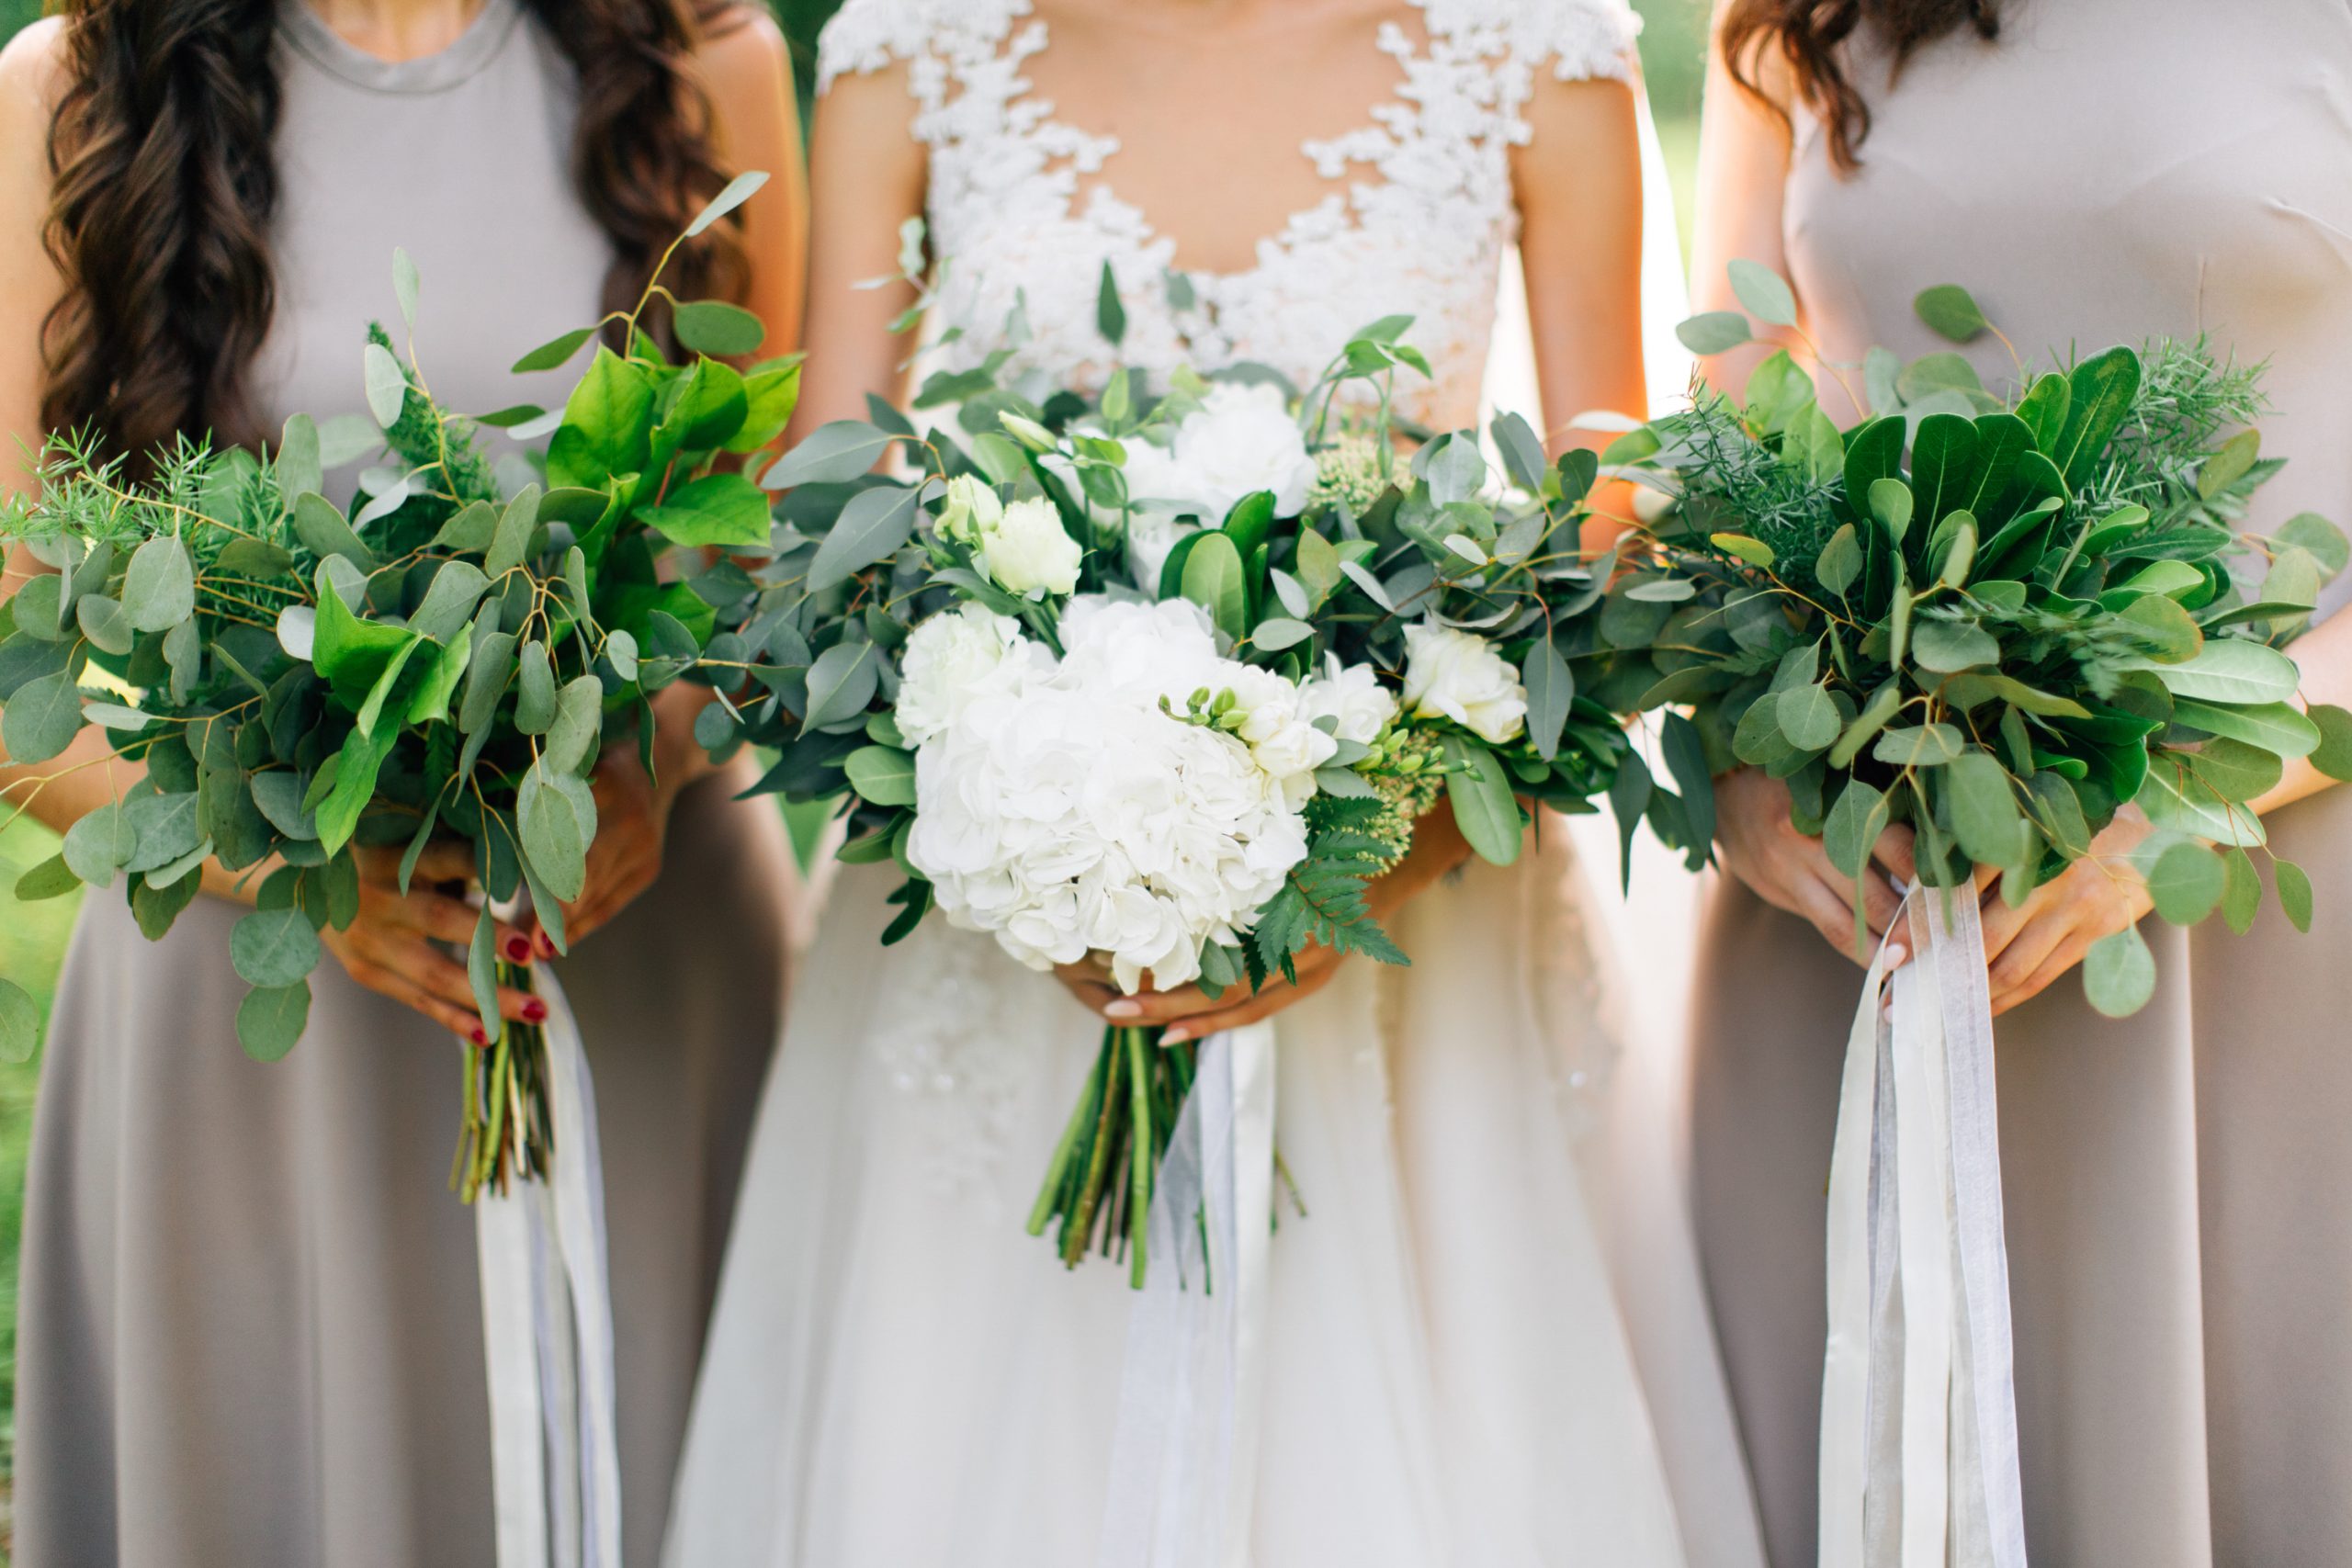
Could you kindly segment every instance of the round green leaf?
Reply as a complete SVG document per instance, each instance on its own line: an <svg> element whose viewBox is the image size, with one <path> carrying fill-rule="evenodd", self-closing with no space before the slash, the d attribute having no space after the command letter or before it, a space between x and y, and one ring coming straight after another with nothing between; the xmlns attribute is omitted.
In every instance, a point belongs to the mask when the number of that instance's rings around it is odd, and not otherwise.
<svg viewBox="0 0 2352 1568"><path fill-rule="evenodd" d="M2202 844L2188 841L2174 842L2164 851L2147 874L2147 886L2157 913L2167 921L2185 926L2201 921L2220 905L2227 890L2228 875L2222 857Z"/></svg>
<svg viewBox="0 0 2352 1568"><path fill-rule="evenodd" d="M2309 755L2314 768L2326 776L2341 781L2352 781L2352 711L2333 705L2316 704L2309 708L2309 716L2320 731L2320 744Z"/></svg>
<svg viewBox="0 0 2352 1568"><path fill-rule="evenodd" d="M248 993L240 1005L236 1023L239 1039L248 1055L258 1062L275 1062L286 1057L305 1030L311 997L307 980L299 980L289 985L257 988Z"/></svg>
<svg viewBox="0 0 2352 1568"><path fill-rule="evenodd" d="M519 658L518 695L514 722L515 729L526 736L546 734L557 715L557 690L548 647L543 642L532 642L523 647Z"/></svg>
<svg viewBox="0 0 2352 1568"><path fill-rule="evenodd" d="M63 837L61 852L67 865L83 883L101 888L110 886L116 872L131 860L137 851L137 833L131 822L120 805L109 802L88 812L74 823Z"/></svg>
<svg viewBox="0 0 2352 1568"><path fill-rule="evenodd" d="M912 807L916 804L915 759L907 751L874 744L856 750L844 760L843 768L852 787L861 797L876 805L890 807Z"/></svg>
<svg viewBox="0 0 2352 1568"><path fill-rule="evenodd" d="M81 879L74 874L62 855L54 855L26 871L16 882L13 896L20 902L34 902L62 896L83 886Z"/></svg>
<svg viewBox="0 0 2352 1568"><path fill-rule="evenodd" d="M1678 338L1693 355L1713 355L1741 346L1752 339L1748 321L1738 311L1710 311L1694 316L1679 323L1675 330Z"/></svg>
<svg viewBox="0 0 2352 1568"><path fill-rule="evenodd" d="M2263 890L2261 880L2251 858L2244 849L2231 849L2223 853L2225 883L2222 907L2223 919L2233 933L2242 936L2249 931L2259 911Z"/></svg>
<svg viewBox="0 0 2352 1568"><path fill-rule="evenodd" d="M1306 640L1314 636L1314 628L1304 621L1284 617L1271 617L1259 624L1250 639L1253 645L1261 651L1270 652L1278 651Z"/></svg>
<svg viewBox="0 0 2352 1568"><path fill-rule="evenodd" d="M2092 1006L2104 1015L2118 1019L2132 1015L2144 1006L2153 995L2156 978L2154 959L2136 925L2102 939L2089 949L2083 964L2085 992Z"/></svg>
<svg viewBox="0 0 2352 1568"><path fill-rule="evenodd" d="M2313 914L2313 888L2310 878L2301 866L2273 855L2273 875L2280 904L2289 919L2300 932L2309 933Z"/></svg>
<svg viewBox="0 0 2352 1568"><path fill-rule="evenodd" d="M1837 741L1843 721L1827 689L1816 684L1804 684L1781 692L1776 698L1775 720L1781 732L1793 749L1802 751L1824 750Z"/></svg>
<svg viewBox="0 0 2352 1568"><path fill-rule="evenodd" d="M319 963L322 949L311 922L298 906L255 912L242 918L232 931L231 956L235 971L250 985L264 988L290 987L304 980Z"/></svg>
<svg viewBox="0 0 2352 1568"><path fill-rule="evenodd" d="M175 536L157 536L145 541L132 556L124 579L122 605L132 627L141 632L166 631L187 618L194 605L194 566L184 543Z"/></svg>
<svg viewBox="0 0 2352 1568"><path fill-rule="evenodd" d="M29 1060L40 1043L40 1018L39 1006L22 986L0 977L0 1059L17 1065Z"/></svg>
<svg viewBox="0 0 2352 1568"><path fill-rule="evenodd" d="M2018 863L2024 851L2023 819L2008 773L1996 758L1984 751L1971 750L1952 761L1943 778L1949 824L1963 852L1976 863L2007 867Z"/></svg>
<svg viewBox="0 0 2352 1568"><path fill-rule="evenodd" d="M1727 270L1733 289L1745 309L1758 320L1777 326L1794 326L1797 321L1797 304L1790 287L1776 271L1745 258L1730 261Z"/></svg>
<svg viewBox="0 0 2352 1568"><path fill-rule="evenodd" d="M368 409L379 426L388 429L399 421L409 388L400 365L389 350L380 344L371 342L363 350L364 389Z"/></svg>
<svg viewBox="0 0 2352 1568"><path fill-rule="evenodd" d="M1824 847L1834 865L1849 877L1859 876L1889 821L1890 812L1883 793L1856 778L1849 781L1831 807L1824 823Z"/></svg>
<svg viewBox="0 0 2352 1568"><path fill-rule="evenodd" d="M585 885L585 853L596 829L596 811L587 784L574 775L548 773L542 762L527 770L517 794L516 816L525 856L537 876L558 899L568 903L578 898Z"/></svg>
<svg viewBox="0 0 2352 1568"><path fill-rule="evenodd" d="M758 349L765 335L765 327L759 317L738 306L719 301L697 301L680 304L674 311L674 328L679 343L690 350L721 358L751 355Z"/></svg>
<svg viewBox="0 0 2352 1568"><path fill-rule="evenodd" d="M46 761L65 750L85 722L80 696L70 671L59 671L29 682L18 688L0 712L0 743L5 743L10 761L19 763Z"/></svg>
<svg viewBox="0 0 2352 1568"><path fill-rule="evenodd" d="M1910 639L1911 659L1919 668L1938 673L1951 673L1999 661L2001 649L1994 635L1980 625L1938 617L1922 619L1915 626Z"/></svg>
<svg viewBox="0 0 2352 1568"><path fill-rule="evenodd" d="M1921 321L1938 334L1955 344L1967 344L1986 331L1989 323L1974 299L1964 288L1950 284L1929 288L1915 297L1915 310Z"/></svg>
<svg viewBox="0 0 2352 1568"><path fill-rule="evenodd" d="M803 732L820 729L863 714L878 686L878 654L873 645L842 643L826 650L810 666L807 679L808 706L801 724Z"/></svg>

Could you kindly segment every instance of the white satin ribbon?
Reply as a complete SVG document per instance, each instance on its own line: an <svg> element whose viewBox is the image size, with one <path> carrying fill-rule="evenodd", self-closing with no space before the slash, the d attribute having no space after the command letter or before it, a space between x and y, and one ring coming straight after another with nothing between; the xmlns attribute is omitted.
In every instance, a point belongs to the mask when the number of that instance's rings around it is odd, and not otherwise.
<svg viewBox="0 0 2352 1568"><path fill-rule="evenodd" d="M1247 1561L1256 1463L1273 1173L1275 1089L1273 1026L1262 1022L1209 1037L1158 1175L1146 1228L1150 1267L1131 1316L1098 1562L1104 1568L1242 1568Z"/></svg>
<svg viewBox="0 0 2352 1568"><path fill-rule="evenodd" d="M1917 959L1889 976L1883 945L1871 966L1848 1043L1826 1216L1829 1333L1824 1368L1819 1506L1822 1568L2025 1568L1989 996L1977 906L1970 891L1914 890L1898 922Z"/></svg>
<svg viewBox="0 0 2352 1568"><path fill-rule="evenodd" d="M612 1325L601 1169L593 1083L573 1014L552 974L543 969L535 977L535 990L548 1008L545 1024L553 1161L552 1180L515 1181L503 1196L484 1190L475 1204L488 1371L496 1549L499 1568L620 1568L620 1505Z"/></svg>

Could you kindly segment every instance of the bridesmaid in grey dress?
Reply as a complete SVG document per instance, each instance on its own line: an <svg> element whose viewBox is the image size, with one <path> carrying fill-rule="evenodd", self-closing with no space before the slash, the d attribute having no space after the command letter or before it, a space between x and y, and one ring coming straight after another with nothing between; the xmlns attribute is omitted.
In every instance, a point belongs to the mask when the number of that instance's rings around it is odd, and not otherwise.
<svg viewBox="0 0 2352 1568"><path fill-rule="evenodd" d="M227 937L239 906L201 897L161 944L143 940L115 890L88 897L58 994L36 1115L23 1252L16 1527L19 1561L31 1566L489 1565L493 1541L474 1220L445 1188L458 1114L457 1053L444 1024L322 968L307 1038L287 1062L257 1066L238 1048ZM85 314L85 341L119 356L120 392L83 415L151 439L174 428L274 431L288 412L356 412L360 331L390 310L390 254L404 244L425 279L419 344L435 390L463 409L561 395L560 378L519 387L504 367L524 350L596 314L713 188L718 161L775 171L739 242L762 263L738 293L768 321L772 350L797 338L801 226L797 144L782 40L764 14L695 16L669 0L524 5L521 0L90 5L21 34L0 62L0 427L28 440L69 397L70 360L39 358L40 307L60 292L35 226L52 197L44 146L55 106L70 92L62 190L100 132L127 139L110 178L129 196L68 254L119 300L141 278L179 292L147 340ZM788 863L772 802L730 799L744 780L719 775L686 788L671 816L660 881L557 969L576 1008L598 1085L612 1249L628 1558L653 1560L756 1095L778 1028ZM645 787L616 802L616 839L661 860L659 811ZM272 299L247 336L230 297L255 286L238 262L265 265ZM381 891L368 907L395 942L413 906ZM64 788L42 795L43 816L72 815ZM249 367L243 403L222 395Z"/></svg>
<svg viewBox="0 0 2352 1568"><path fill-rule="evenodd" d="M1807 330L1831 358L1854 361L1873 343L1909 355L1938 348L1909 306L1922 287L1962 283L2030 361L2157 334L2209 333L2216 346L2269 363L2265 452L2290 459L2249 521L2260 531L2303 509L2352 521L2352 396L2344 383L2352 315L2352 17L2345 0L1982 0L1832 6L1742 0L1758 99L1730 81L1719 49L1709 96L1695 276L1702 305L1729 306L1724 265L1746 255L1792 277ZM2037 1561L2076 1568L2229 1568L2352 1563L2352 1053L2345 1050L2342 964L2352 949L2352 793L2298 775L2267 801L2270 840L2319 886L2318 923L2300 936L2270 902L2250 937L2148 923L2163 981L2145 1011L2120 1023L2091 1011L2072 972L2033 995L2037 953L2073 952L2147 908L2096 874L2067 877L2038 897L2013 954L1995 959L1997 1069L2029 1544ZM1823 1194L1857 969L1815 931L1852 942L1837 874L1757 779L1726 779L1727 860L1758 889L1724 882L1705 924L1695 1016L1693 1181L1703 1262L1775 1564L1815 1561L1815 1443L1824 1329ZM2352 687L2352 615L2298 644L2308 698L2342 704ZM1825 10L1862 25L1807 61ZM2016 374L1997 344L1971 350L1989 385ZM1840 115L1826 62L1857 93L1868 123ZM2123 822L2101 850L2121 850L2140 829ZM1858 163L1839 167L1840 126ZM2339 578L2322 616L2352 590ZM1736 388L1744 366L1712 367Z"/></svg>

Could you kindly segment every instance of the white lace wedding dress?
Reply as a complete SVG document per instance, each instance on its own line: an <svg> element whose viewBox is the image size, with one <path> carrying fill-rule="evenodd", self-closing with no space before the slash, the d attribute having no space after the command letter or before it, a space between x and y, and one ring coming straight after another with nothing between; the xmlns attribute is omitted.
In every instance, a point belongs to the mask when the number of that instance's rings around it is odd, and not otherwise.
<svg viewBox="0 0 2352 1568"><path fill-rule="evenodd" d="M1278 1144L1310 1213L1286 1213L1271 1245L1250 1559L1261 1568L1523 1568L1565 1563L1665 1568L1686 1561L1657 1440L1580 1183L1575 1151L1582 1082L1609 1055L1597 962L1566 834L1554 822L1515 869L1474 865L1417 900L1394 925L1411 968L1359 963L1277 1021ZM1101 1025L1054 982L934 917L902 945L880 947L891 868L841 868L763 1106L673 1515L672 1568L1070 1568L1094 1562L1131 1303L1125 1269L1097 1260L1071 1274L1022 1225L1047 1157L1096 1052ZM1261 245L1252 269L1167 287L1173 244L1112 191L1117 142L1059 122L1022 75L1048 39L1024 0L849 0L823 37L822 80L905 62L930 166L929 216L953 279L941 312L964 332L940 353L979 357L1018 299L1035 333L1021 353L1063 374L1100 365L1095 285L1107 257L1125 299L1130 364L1266 362L1306 383L1354 327L1404 310L1440 376L1408 412L1442 428L1476 419L1501 258L1517 233L1508 160L1537 76L1623 75L1634 23L1618 0L1423 0L1413 21L1366 38L1396 62L1401 86L1357 131L1305 146L1331 193Z"/></svg>

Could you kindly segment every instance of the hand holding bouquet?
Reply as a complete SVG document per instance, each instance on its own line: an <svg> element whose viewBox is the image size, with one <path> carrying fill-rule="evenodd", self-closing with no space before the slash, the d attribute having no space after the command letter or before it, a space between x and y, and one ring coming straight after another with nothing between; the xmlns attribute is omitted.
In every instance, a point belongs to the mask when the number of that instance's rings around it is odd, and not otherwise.
<svg viewBox="0 0 2352 1568"><path fill-rule="evenodd" d="M1308 945L1405 963L1367 907L1365 886L1406 854L1417 820L1444 802L1472 850L1498 864L1515 860L1527 819L1520 797L1575 811L1609 785L1630 748L1609 712L1577 693L1573 663L1605 660L1588 626L1611 570L1579 548L1581 505L1598 466L1588 452L1549 465L1524 421L1495 427L1514 491L1497 485L1471 432L1410 438L1386 414L1394 375L1421 367L1400 317L1370 325L1304 390L1249 368L1205 378L1180 369L1161 388L1124 368L1088 390L989 369L929 378L907 413L887 407L815 430L768 473L793 529L720 635L781 669L708 739L778 748L769 785L806 798L849 792L851 863L895 861L907 876L887 941L902 939L933 907L1037 970L1095 957L1123 991L1196 984L1213 997L1289 972ZM1055 1224L1067 1261L1138 1236L1158 1160L1189 1083L1190 1052L1157 1048L1157 1030L1113 1028L1048 1170L1031 1228ZM1106 277L1101 322L1114 345L1124 319ZM868 471L893 450L904 467Z"/></svg>
<svg viewBox="0 0 2352 1568"><path fill-rule="evenodd" d="M563 904L581 896L598 812L587 776L605 744L636 743L651 761L650 694L696 668L715 612L690 584L662 581L656 561L666 548L766 545L768 501L729 460L775 440L791 412L798 367L780 362L744 374L708 355L756 349L760 323L730 304L680 303L672 319L692 362L672 367L637 325L659 287L617 323L630 346L626 357L600 346L562 411L524 407L467 420L433 400L413 348L404 366L379 328L365 349L366 394L379 429L344 446L385 452L349 513L324 498L322 429L298 415L267 455L187 446L160 456L147 482L70 434L51 442L40 497L0 512L0 539L24 545L57 570L28 581L8 604L0 651L0 724L13 761L53 759L93 722L115 733L117 755L145 763L140 783L74 825L60 858L28 874L20 897L123 881L143 930L157 938L195 896L207 860L258 879L254 909L234 927L231 958L252 989L237 1016L241 1040L258 1059L283 1057L303 1032L322 930L348 926L359 910L358 846L402 846L401 885L436 840L462 844L484 902L465 964L489 1045L471 1059L456 1184L466 1197L546 1171L550 1148L542 1041L536 1027L501 1023L495 990L528 978L494 949L492 907L525 897L560 950ZM519 455L494 466L481 447L483 425L549 436L543 476ZM550 370L571 357L599 329L585 327L525 357L517 370ZM403 255L393 273L406 329L413 338L418 280ZM696 220L696 233L749 196L763 176L744 176Z"/></svg>
<svg viewBox="0 0 2352 1568"><path fill-rule="evenodd" d="M1873 417L1839 431L1785 352L1762 361L1737 403L1716 393L1622 440L1609 457L1671 502L1653 530L1662 554L1647 706L1688 703L1712 758L1747 763L1788 782L1802 829L1821 834L1838 869L1858 877L1890 824L1909 825L1921 882L1965 886L1978 866L1998 869L2010 903L2090 852L2091 840L2129 802L2157 828L2138 853L2159 914L2189 924L2220 908L2243 931L2262 895L2250 853L2266 840L2249 804L2279 780L2283 759L2308 756L2337 777L2352 773L2352 714L2294 705L2299 671L2280 648L2306 625L2321 585L2347 562L2344 534L2309 513L2260 538L2237 532L2249 496L2280 465L2260 456L2258 371L2217 360L2203 344L2113 348L2034 379L2013 403L1984 391L1965 358L1944 352L1904 367L1879 350L1861 367ZM2135 1011L2152 993L2154 964L2136 928L2097 943L2084 967L2089 999L2111 1015ZM1945 287L1920 296L1921 317L1962 342L1989 330L1965 293ZM1784 285L1761 269L1736 263L1735 282L1750 311L1769 322L1793 321ZM1710 354L1745 340L1747 321L1728 311L1685 323L1686 341ZM2298 867L2274 860L2275 881L2290 919L2308 924L2312 889Z"/></svg>

